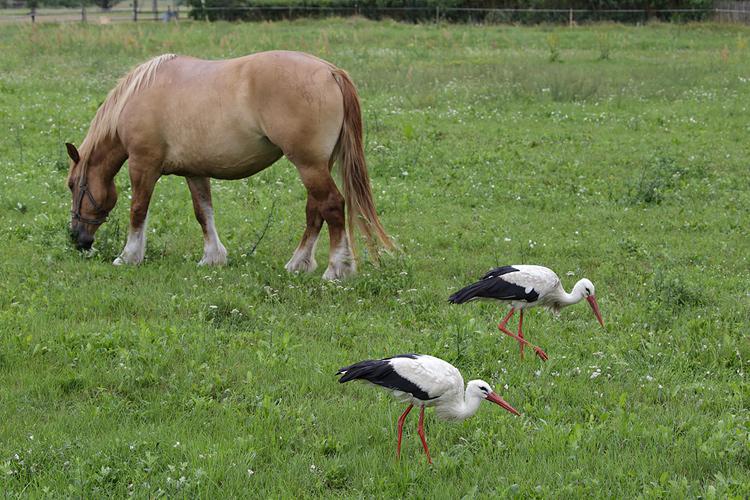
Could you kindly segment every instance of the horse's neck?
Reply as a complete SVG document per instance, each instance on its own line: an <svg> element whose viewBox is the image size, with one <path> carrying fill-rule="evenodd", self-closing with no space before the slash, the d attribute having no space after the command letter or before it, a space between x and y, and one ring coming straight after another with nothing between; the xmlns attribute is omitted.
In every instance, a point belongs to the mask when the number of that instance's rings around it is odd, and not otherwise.
<svg viewBox="0 0 750 500"><path fill-rule="evenodd" d="M113 178L119 171L127 158L127 153L124 147L118 138L106 138L90 146L90 150L85 153L88 158L87 165L87 170L90 175L100 175L106 180Z"/></svg>

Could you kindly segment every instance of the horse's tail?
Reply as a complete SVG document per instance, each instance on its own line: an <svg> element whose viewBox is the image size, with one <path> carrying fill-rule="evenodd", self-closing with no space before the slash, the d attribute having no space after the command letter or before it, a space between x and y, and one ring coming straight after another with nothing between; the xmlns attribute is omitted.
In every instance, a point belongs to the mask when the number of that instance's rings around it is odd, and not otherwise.
<svg viewBox="0 0 750 500"><path fill-rule="evenodd" d="M365 238L367 245L376 260L378 256L377 249L378 240L387 250L393 250L395 247L378 218L371 190L369 177L364 153L361 109L357 90L346 71L333 67L332 73L341 90L343 97L344 119L337 146L339 163L343 182L345 203L348 211L347 233L354 252L355 247L354 230L355 224Z"/></svg>

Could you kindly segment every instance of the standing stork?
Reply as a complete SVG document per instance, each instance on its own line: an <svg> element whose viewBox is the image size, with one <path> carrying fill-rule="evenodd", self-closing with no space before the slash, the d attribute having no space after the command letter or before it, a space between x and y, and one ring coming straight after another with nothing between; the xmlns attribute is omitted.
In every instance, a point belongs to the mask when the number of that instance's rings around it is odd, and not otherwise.
<svg viewBox="0 0 750 500"><path fill-rule="evenodd" d="M596 298L594 286L586 277L577 282L570 293L565 292L558 276L551 270L545 267L533 265L515 265L495 268L487 273L478 281L461 289L449 297L449 302L456 304L483 299L494 299L511 305L511 309L498 326L501 331L517 340L520 345L520 353L523 360L524 345L529 345L544 362L548 359L547 354L540 348L531 344L524 339L522 329L524 309L541 305L557 316L563 307L577 303L585 298L589 303L599 323L604 326ZM517 336L507 329L506 325L517 309L520 311Z"/></svg>
<svg viewBox="0 0 750 500"><path fill-rule="evenodd" d="M402 430L406 417L415 405L420 407L418 432L429 463L432 464L424 432L424 407L435 407L437 416L445 420L462 421L474 415L482 401L486 400L496 404L516 415L521 414L493 391L489 384L481 380L471 380L464 389L463 379L458 369L444 360L429 355L403 354L383 359L362 361L340 369L336 375L342 375L338 382L343 383L356 379L363 380L388 389L395 398L409 405L398 420L397 457L400 457Z"/></svg>

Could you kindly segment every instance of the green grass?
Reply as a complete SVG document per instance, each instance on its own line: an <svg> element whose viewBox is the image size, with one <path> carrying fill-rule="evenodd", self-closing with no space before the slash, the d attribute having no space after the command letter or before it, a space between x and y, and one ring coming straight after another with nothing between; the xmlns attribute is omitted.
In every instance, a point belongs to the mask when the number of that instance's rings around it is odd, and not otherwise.
<svg viewBox="0 0 750 500"><path fill-rule="evenodd" d="M356 20L287 23L0 27L0 184L0 488L6 496L134 496L391 497L747 497L750 493L750 395L746 372L750 355L749 174L750 28L710 25L550 28L397 25ZM377 268L365 262L358 277L342 283L322 283L323 265L311 276L289 276L283 269L303 230L305 193L294 168L285 161L247 180L213 183L217 225L231 258L227 268L198 268L203 242L183 179L165 177L159 182L152 205L146 262L138 268L116 268L109 264L121 249L127 229L129 184L125 170L117 178L121 201L97 235L97 254L87 259L70 248L66 232L70 206L63 141L80 142L97 107L118 77L143 59L169 51L216 59L276 48L308 50L349 70L363 98L370 172L381 219L405 251ZM383 392L358 384L338 385L333 373L346 363L403 352L431 353L456 364L467 378L487 379L524 416L515 418L490 404L462 425L439 422L428 411L427 436L436 465L428 467L421 453L414 414L407 423L402 461L395 461L395 421L403 409ZM601 330L585 303L565 310L560 321L539 310L527 315L526 334L551 356L546 365L530 356L521 363L516 343L497 334L496 323L505 311L492 304L448 305L447 295L496 264L535 263L555 268L568 288L584 275L594 282L607 327ZM276 200L273 223L254 255L248 255ZM318 248L318 263L326 263L328 244Z"/></svg>

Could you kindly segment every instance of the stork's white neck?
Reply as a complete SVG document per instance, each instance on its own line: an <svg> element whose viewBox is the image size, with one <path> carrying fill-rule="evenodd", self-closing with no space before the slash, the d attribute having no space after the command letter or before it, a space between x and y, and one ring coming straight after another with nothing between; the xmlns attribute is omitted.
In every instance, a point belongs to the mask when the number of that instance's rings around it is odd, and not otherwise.
<svg viewBox="0 0 750 500"><path fill-rule="evenodd" d="M576 304L585 298L585 285L582 280L578 281L571 291L571 293L566 292L560 287L558 295L558 303L562 306L567 306L571 305Z"/></svg>
<svg viewBox="0 0 750 500"><path fill-rule="evenodd" d="M471 394L465 391L461 394L458 394L452 403L446 403L435 408L437 416L442 419L461 421L471 417L476 413L483 399L482 397L475 394Z"/></svg>

